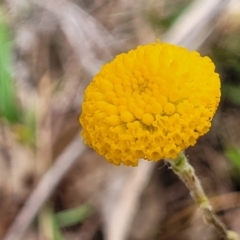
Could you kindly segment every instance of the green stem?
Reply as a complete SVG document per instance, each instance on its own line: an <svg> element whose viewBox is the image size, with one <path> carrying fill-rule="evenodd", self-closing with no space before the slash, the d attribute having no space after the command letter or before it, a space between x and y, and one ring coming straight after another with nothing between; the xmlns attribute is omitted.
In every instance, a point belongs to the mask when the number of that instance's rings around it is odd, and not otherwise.
<svg viewBox="0 0 240 240"><path fill-rule="evenodd" d="M229 231L227 229L225 225L216 215L207 197L197 176L196 176L194 168L189 163L187 158L183 152L179 154L179 156L174 160L166 159L165 161L169 163L171 167L175 174L179 176L179 177L185 184L189 190L192 197L197 204L203 212L203 216L207 223L213 225L218 231L223 238L225 240L235 240L239 239L237 234L235 232Z"/></svg>

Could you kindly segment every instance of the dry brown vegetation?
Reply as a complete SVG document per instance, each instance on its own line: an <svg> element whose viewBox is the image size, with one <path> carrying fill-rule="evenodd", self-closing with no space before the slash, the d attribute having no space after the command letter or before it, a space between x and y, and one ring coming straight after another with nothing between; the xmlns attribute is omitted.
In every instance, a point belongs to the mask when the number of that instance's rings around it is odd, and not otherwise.
<svg viewBox="0 0 240 240"><path fill-rule="evenodd" d="M220 239L213 229L205 225L200 212L195 207L187 189L162 161L155 165L149 162L142 162L138 168L117 167L109 164L101 157L85 146L79 136L80 128L78 121L84 90L102 64L110 60L119 52L125 52L137 45L156 41L158 38L188 47L190 49L199 49L201 53L212 56L222 77L224 87L222 102L214 119L211 131L199 140L195 146L187 150L187 154L195 168L216 211L230 229L240 233L240 170L240 110L239 106L240 52L239 36L240 32L240 10L238 1L199 1L177 0L172 1L156 0L137 1L127 0L6 0L1 6L0 12L8 24L13 45L13 69L12 76L14 80L17 104L24 113L21 121L11 123L0 117L0 239L9 240L27 239L60 240L64 239L75 240L157 240ZM61 225L56 219L59 212L82 206L82 212L78 216L76 222ZM66 222L71 217L65 215Z"/></svg>

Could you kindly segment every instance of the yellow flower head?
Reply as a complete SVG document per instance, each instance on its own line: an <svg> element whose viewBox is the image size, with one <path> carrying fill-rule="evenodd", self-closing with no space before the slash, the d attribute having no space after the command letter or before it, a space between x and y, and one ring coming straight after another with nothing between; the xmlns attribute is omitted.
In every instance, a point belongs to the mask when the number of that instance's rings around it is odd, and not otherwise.
<svg viewBox="0 0 240 240"><path fill-rule="evenodd" d="M103 66L101 70L86 89L80 119L83 130L82 135L86 143L97 152L105 157L108 161L117 165L122 164L136 166L140 158L157 161L164 158L173 159L183 150L195 144L197 139L209 130L212 119L220 100L220 81L219 76L215 71L215 66L208 57L201 57L197 51L190 52L185 48L165 43L159 43L149 44L119 55L111 62Z"/></svg>

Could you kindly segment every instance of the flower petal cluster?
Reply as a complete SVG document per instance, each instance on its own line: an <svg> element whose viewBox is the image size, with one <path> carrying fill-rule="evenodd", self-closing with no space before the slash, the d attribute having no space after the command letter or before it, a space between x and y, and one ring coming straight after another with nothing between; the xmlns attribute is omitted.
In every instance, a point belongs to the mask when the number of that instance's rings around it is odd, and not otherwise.
<svg viewBox="0 0 240 240"><path fill-rule="evenodd" d="M197 139L209 131L212 119L220 100L220 81L219 76L215 71L215 66L208 57L203 57L196 51L191 52L184 48L166 43L159 42L153 44L149 44L119 55L112 62L105 64L87 88L85 92L80 121L83 129L82 135L86 143L98 153L104 156L108 161L117 165L122 164L136 166L140 158L157 161L164 158L173 159L183 150L195 144Z"/></svg>

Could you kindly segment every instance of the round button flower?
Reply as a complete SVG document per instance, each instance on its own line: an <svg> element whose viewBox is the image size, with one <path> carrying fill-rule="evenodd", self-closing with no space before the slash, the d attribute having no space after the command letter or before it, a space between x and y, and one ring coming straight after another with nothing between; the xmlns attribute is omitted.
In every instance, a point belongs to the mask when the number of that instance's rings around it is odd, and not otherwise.
<svg viewBox="0 0 240 240"><path fill-rule="evenodd" d="M82 106L82 113L80 117L80 122L83 128L82 135L86 143L98 153L104 156L110 162L118 165L122 163L126 165L137 166L140 158L157 161L164 158L175 159L181 151L195 144L198 138L208 132L212 119L220 100L220 81L219 76L215 71L215 66L208 57L203 57L196 51L191 52L184 48L174 45L159 42L153 44L149 44L119 55L111 62L104 65L100 71L86 89Z"/></svg>

